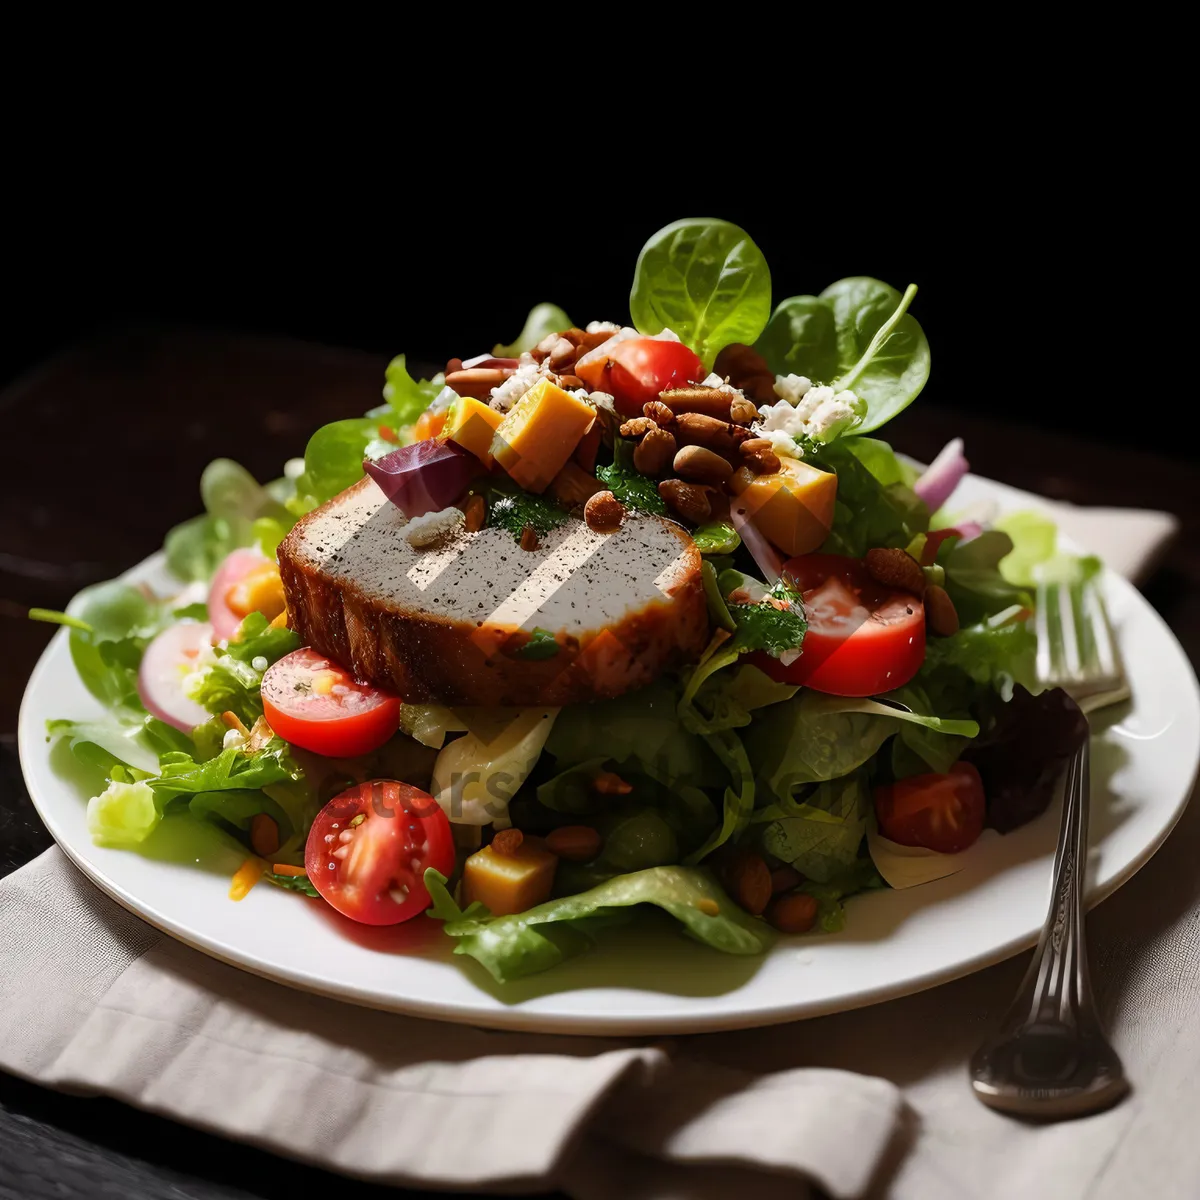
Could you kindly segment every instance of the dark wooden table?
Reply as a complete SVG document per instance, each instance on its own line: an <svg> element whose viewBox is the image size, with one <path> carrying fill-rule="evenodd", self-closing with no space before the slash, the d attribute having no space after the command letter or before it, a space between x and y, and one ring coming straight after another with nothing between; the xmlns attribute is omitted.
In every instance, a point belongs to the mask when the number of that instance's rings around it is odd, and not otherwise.
<svg viewBox="0 0 1200 1200"><path fill-rule="evenodd" d="M324 421L361 413L378 402L385 360L357 352L205 332L139 328L112 332L54 361L0 395L5 464L0 514L0 876L15 869L51 844L23 786L14 742L23 685L53 630L19 619L29 605L62 607L81 586L117 574L159 547L165 529L199 510L197 483L202 466L219 454L237 458L264 480L279 474L284 459L302 453L308 433ZM62 1096L0 1074L0 1199L112 1197L289 1197L314 1191L327 1181L346 1200L397 1193L332 1177L103 1100ZM920 402L888 427L895 446L927 461L953 434L963 436L977 472L1058 499L1080 503L1161 508L1181 514L1184 529L1144 593L1176 632L1193 662L1200 662L1200 477L1188 461L1037 431L1009 416L969 416Z"/></svg>

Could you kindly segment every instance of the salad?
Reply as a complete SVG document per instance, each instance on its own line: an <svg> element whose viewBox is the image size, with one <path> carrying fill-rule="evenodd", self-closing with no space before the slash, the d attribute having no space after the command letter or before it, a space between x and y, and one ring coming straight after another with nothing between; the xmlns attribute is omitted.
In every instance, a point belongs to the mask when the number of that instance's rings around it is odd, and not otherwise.
<svg viewBox="0 0 1200 1200"><path fill-rule="evenodd" d="M517 338L417 381L400 355L388 367L380 406L319 428L281 478L264 485L227 458L211 463L199 481L205 512L167 534L164 559L179 585L164 595L116 580L87 589L63 612L30 614L66 625L79 678L106 708L103 720L51 720L47 731L96 775L87 824L98 844L148 849L167 814L216 827L244 851L230 897L269 884L329 903L351 920L387 926L426 914L500 982L548 969L655 906L717 952L759 954L780 935L831 934L854 917L845 900L866 890L910 886L953 872L987 826L1003 834L1043 812L1060 768L1087 730L1064 692L1036 692L1032 571L1056 555L1054 526L1043 517L954 507L967 462L956 439L923 471L874 434L919 395L930 374L930 345L911 309L916 292L858 276L772 304L769 266L746 232L720 219L686 219L652 236L636 262L628 323L577 324L553 304L537 305Z"/></svg>

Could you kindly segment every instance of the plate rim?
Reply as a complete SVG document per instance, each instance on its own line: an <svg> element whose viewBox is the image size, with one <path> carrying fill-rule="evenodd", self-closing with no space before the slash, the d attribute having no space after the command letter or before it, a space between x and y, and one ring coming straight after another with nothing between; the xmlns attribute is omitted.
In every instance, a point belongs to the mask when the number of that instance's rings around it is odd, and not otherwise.
<svg viewBox="0 0 1200 1200"><path fill-rule="evenodd" d="M53 816L53 806L39 797L30 765L34 750L45 747L44 733L32 731L33 719L29 713L39 681L68 639L68 631L63 627L51 638L30 675L23 694L18 717L18 754L27 791L40 818L63 853L101 892L163 934L218 961L264 979L308 993L382 1011L480 1027L584 1036L626 1036L697 1033L768 1026L866 1007L940 986L1011 958L1036 943L1040 930L1017 935L942 969L930 969L917 976L856 990L852 995L807 1001L784 996L776 1003L747 1010L710 1013L648 1013L610 1016L532 1011L518 1004L488 1003L495 999L482 992L479 1006L455 1000L435 1000L374 992L353 983L329 984L318 976L286 965L265 967L251 952L241 953L191 929L133 894L76 851ZM1163 825L1109 880L1089 886L1085 902L1089 910L1117 891L1152 858L1169 837L1192 798L1200 778L1200 756L1193 762L1189 782ZM1200 687L1194 667L1170 627L1130 581L1105 567L1105 587L1125 590L1144 618L1148 617L1172 643L1178 659L1187 670L1192 706L1200 714ZM980 476L971 476L988 489L1000 489L1035 507L1045 504L1038 496ZM160 549L121 574L119 578L164 566L165 556Z"/></svg>

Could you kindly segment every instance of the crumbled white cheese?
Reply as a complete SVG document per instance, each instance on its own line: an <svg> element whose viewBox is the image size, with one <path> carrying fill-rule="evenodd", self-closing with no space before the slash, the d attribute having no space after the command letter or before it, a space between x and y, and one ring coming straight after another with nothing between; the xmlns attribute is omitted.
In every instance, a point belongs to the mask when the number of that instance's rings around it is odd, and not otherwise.
<svg viewBox="0 0 1200 1200"><path fill-rule="evenodd" d="M753 429L754 436L764 438L771 443L771 447L778 457L803 458L803 451L792 434L781 431L762 431Z"/></svg>
<svg viewBox="0 0 1200 1200"><path fill-rule="evenodd" d="M829 386L813 386L804 376L779 376L776 383L777 395L783 391L798 396L796 400L782 399L774 405L763 405L759 410L759 418L754 427L759 436L766 436L772 432L782 432L794 437L806 436L818 440L833 427L851 422L858 414L858 397L850 390L836 392Z"/></svg>
<svg viewBox="0 0 1200 1200"><path fill-rule="evenodd" d="M700 386L706 387L728 392L735 395L745 395L740 389L736 388L729 383L724 377L712 371L701 383Z"/></svg>
<svg viewBox="0 0 1200 1200"><path fill-rule="evenodd" d="M602 321L593 321L588 323L585 331L590 334L594 334L602 332L613 333L619 332L620 326L612 322Z"/></svg>
<svg viewBox="0 0 1200 1200"><path fill-rule="evenodd" d="M429 412L434 413L441 413L448 410L459 398L458 394L448 386L444 386L429 406Z"/></svg>
<svg viewBox="0 0 1200 1200"><path fill-rule="evenodd" d="M246 741L246 736L239 730L235 728L227 730L223 738L222 743L223 749L240 748Z"/></svg>
<svg viewBox="0 0 1200 1200"><path fill-rule="evenodd" d="M515 373L491 390L490 406L505 413L547 373L540 364L534 361L531 356L523 355Z"/></svg>
<svg viewBox="0 0 1200 1200"><path fill-rule="evenodd" d="M595 403L591 397L591 393L585 388L577 388L570 391L571 395L582 402L594 407Z"/></svg>
<svg viewBox="0 0 1200 1200"><path fill-rule="evenodd" d="M284 466L284 477L293 481L299 478L304 472L306 468L305 460L302 458L292 458L287 460Z"/></svg>
<svg viewBox="0 0 1200 1200"><path fill-rule="evenodd" d="M464 513L458 508L454 506L413 518L404 526L404 537L415 548L422 548L432 545L458 530L465 521Z"/></svg>
<svg viewBox="0 0 1200 1200"><path fill-rule="evenodd" d="M774 389L777 396L793 405L798 404L812 386L811 380L804 376L790 374L776 376Z"/></svg>

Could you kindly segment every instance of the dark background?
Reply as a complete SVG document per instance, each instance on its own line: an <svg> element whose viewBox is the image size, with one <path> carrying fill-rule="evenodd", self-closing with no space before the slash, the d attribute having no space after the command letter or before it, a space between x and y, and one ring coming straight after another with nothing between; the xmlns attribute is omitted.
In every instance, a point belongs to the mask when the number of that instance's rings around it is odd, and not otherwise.
<svg viewBox="0 0 1200 1200"><path fill-rule="evenodd" d="M231 172L220 177L173 168L112 191L102 183L83 196L64 186L32 198L6 253L11 310L0 346L0 382L10 381L75 341L131 323L174 324L279 335L433 362L477 353L515 337L531 304L553 299L581 325L592 319L628 320L628 294L638 250L651 233L679 215L712 212L740 223L761 246L772 268L774 299L817 291L841 276L869 273L901 288L911 280L921 287L913 308L931 343L933 370L921 403L993 415L1098 440L1189 456L1187 441L1163 437L1159 422L1138 419L1135 393L1150 363L1138 323L1156 245L1171 236L1168 217L1148 226L1113 193L1071 192L1066 175L1039 185L1015 175L1003 163L915 191L763 178L729 184L714 166L711 180L671 188L598 184L521 162L501 188L479 188L465 171L405 178L403 185L348 178L345 191L330 196L328 178L280 175L266 191ZM165 396L149 419L168 423L194 418ZM12 404L2 415L7 432L19 432L33 415ZM1161 326L1151 342L1169 354Z"/></svg>

